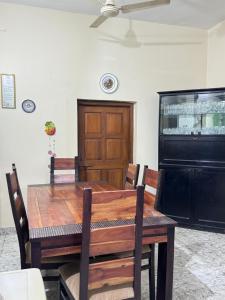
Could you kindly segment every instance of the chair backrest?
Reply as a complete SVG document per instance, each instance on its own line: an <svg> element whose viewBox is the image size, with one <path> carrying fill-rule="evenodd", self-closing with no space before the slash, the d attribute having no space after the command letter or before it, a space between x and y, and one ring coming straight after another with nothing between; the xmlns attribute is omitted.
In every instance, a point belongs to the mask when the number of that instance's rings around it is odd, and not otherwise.
<svg viewBox="0 0 225 300"><path fill-rule="evenodd" d="M140 168L140 164L133 164L129 163L126 174L125 183L125 189L136 189L136 188L138 181L139 172Z"/></svg>
<svg viewBox="0 0 225 300"><path fill-rule="evenodd" d="M144 167L142 183L143 186L146 187L146 185L154 189L155 200L155 204L154 205L155 209L159 209L159 202L160 200L163 187L165 174L165 170L163 169L162 169L159 171L149 169L147 165L144 166Z"/></svg>
<svg viewBox="0 0 225 300"><path fill-rule="evenodd" d="M69 177L70 179L68 182L71 182L71 178L72 178L72 181L79 181L79 160L78 156L77 156L73 158L56 158L53 156L51 157L50 166L50 182L51 184L58 183L67 183L67 180ZM65 174L57 175L56 176L55 171L61 171L70 170L74 170L75 174ZM66 176L69 175L70 175L70 177ZM57 177L57 181L56 179Z"/></svg>
<svg viewBox="0 0 225 300"><path fill-rule="evenodd" d="M127 190L108 192L98 192L92 193L92 189L84 189L83 215L82 234L81 264L80 269L80 300L88 300L88 294L91 290L105 286L116 286L122 284L129 284L133 286L134 294L134 299L141 299L141 266L142 244L143 207L144 203L144 186L138 186L136 190ZM136 201L135 205L136 209L133 213L133 219L123 225L110 222L102 221L99 227L95 223L91 223L91 215L94 213L92 203L97 211L97 204L104 205L108 202L121 203L132 197ZM89 264L89 257L128 251L132 251L133 256L124 258L117 258Z"/></svg>
<svg viewBox="0 0 225 300"><path fill-rule="evenodd" d="M18 239L19 243L20 252L21 264L21 269L26 268L26 251L25 247L26 243L29 239L28 221L26 212L22 195L18 179L17 172L15 165L14 163L11 168L13 169L12 173L7 173L6 176L11 207L15 225Z"/></svg>

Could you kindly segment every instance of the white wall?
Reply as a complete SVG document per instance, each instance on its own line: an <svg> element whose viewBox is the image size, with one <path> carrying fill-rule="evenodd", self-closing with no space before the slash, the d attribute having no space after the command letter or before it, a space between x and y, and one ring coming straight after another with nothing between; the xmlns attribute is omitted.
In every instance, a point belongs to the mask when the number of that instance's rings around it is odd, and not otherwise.
<svg viewBox="0 0 225 300"><path fill-rule="evenodd" d="M207 70L207 86L210 87L224 87L225 85L225 54L224 56L225 50L225 22L222 22L211 29L208 33L208 47Z"/></svg>
<svg viewBox="0 0 225 300"><path fill-rule="evenodd" d="M47 120L53 120L57 126L56 143L56 151L58 156L72 156L77 153L76 98L111 100L136 101L135 147L135 160L142 164L148 164L153 167L157 167L158 105L157 91L177 89L204 88L206 83L207 36L206 31L142 22L132 22L132 27L140 44L134 47L134 40L124 39L129 27L129 20L119 19L109 20L98 29L90 29L89 26L96 17L31 7L11 5L0 3L0 29L7 29L0 32L0 73L14 73L16 76L17 110L0 109L0 226L8 226L13 225L11 215L6 187L5 172L10 170L12 161L16 163L25 199L27 184L48 182L48 138L44 132L44 125ZM115 73L121 83L119 89L114 95L106 95L99 89L99 79L102 74L107 72ZM32 99L36 102L37 108L33 114L25 114L21 108L21 101L28 98ZM115 36L122 43L112 42L106 34Z"/></svg>

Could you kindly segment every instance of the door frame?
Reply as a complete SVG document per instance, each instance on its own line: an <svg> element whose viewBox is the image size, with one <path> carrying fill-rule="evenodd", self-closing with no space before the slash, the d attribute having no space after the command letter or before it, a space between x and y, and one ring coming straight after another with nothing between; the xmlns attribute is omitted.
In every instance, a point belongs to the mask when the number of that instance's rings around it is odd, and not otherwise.
<svg viewBox="0 0 225 300"><path fill-rule="evenodd" d="M111 101L103 100L99 100L81 99L77 99L77 120L78 140L78 156L81 157L80 152L80 136L79 107L82 106L103 106L122 107L129 107L130 123L129 130L130 128L129 137L129 144L130 144L128 156L129 160L129 162L133 163L133 145L134 135L133 137L134 131L134 106L135 102L116 101L116 100Z"/></svg>

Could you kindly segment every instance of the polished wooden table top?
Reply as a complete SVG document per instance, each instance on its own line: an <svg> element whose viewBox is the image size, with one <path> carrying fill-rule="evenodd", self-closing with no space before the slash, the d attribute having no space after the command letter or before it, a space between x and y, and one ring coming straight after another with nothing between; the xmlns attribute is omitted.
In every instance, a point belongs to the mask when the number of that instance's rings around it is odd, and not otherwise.
<svg viewBox="0 0 225 300"><path fill-rule="evenodd" d="M82 224L83 188L91 187L95 191L117 190L114 187L106 183L84 182L80 182L75 184L45 185L32 185L28 186L28 212L29 226L31 237L34 232L33 229L40 229L38 234L41 234L41 229L66 226L73 224ZM92 222L118 220L126 220L134 216L135 206L135 197L133 196L125 201L122 198L121 201L115 203L111 202L106 205L103 203L93 205L93 211ZM157 221L157 226L161 220L162 225L175 224L173 221L154 209L154 196L145 192L144 218L151 217L151 222Z"/></svg>

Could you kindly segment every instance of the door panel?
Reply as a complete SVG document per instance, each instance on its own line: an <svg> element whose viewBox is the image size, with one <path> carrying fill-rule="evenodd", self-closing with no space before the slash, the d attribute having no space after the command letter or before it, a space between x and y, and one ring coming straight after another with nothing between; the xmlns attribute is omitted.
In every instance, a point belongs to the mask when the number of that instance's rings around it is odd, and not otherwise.
<svg viewBox="0 0 225 300"><path fill-rule="evenodd" d="M121 140L119 139L107 139L106 142L106 160L116 160L120 159L121 156L122 158Z"/></svg>
<svg viewBox="0 0 225 300"><path fill-rule="evenodd" d="M122 128L123 122L123 117L122 113L106 113L106 132L107 136L114 136L121 135L123 132L123 126Z"/></svg>
<svg viewBox="0 0 225 300"><path fill-rule="evenodd" d="M84 127L85 131L85 135L88 136L99 136L99 137L101 136L102 128L101 118L102 114L100 113L85 113L85 125Z"/></svg>
<svg viewBox="0 0 225 300"><path fill-rule="evenodd" d="M102 143L100 139L86 139L85 142L85 156L87 160L101 160L102 156Z"/></svg>
<svg viewBox="0 0 225 300"><path fill-rule="evenodd" d="M129 161L132 161L133 125L133 105L129 103L115 103L110 102L102 104L98 102L94 105L88 101L78 101L78 134L79 138L78 147L79 156L81 160L80 164L81 166L81 180L105 180L119 188L123 188L126 169Z"/></svg>
<svg viewBox="0 0 225 300"><path fill-rule="evenodd" d="M162 192L162 212L182 222L188 223L191 219L191 195L190 182L192 173L190 169L186 168L172 168L170 169L166 169L165 176L165 181L164 188Z"/></svg>
<svg viewBox="0 0 225 300"><path fill-rule="evenodd" d="M107 175L106 181L110 182L112 185L120 187L121 180L122 182L123 180L123 170L119 169L110 169L112 170L108 170Z"/></svg>
<svg viewBox="0 0 225 300"><path fill-rule="evenodd" d="M87 181L97 181L102 180L101 170L87 170L86 174L83 175L85 176Z"/></svg>
<svg viewBox="0 0 225 300"><path fill-rule="evenodd" d="M195 176L193 182L193 196L195 204L195 221L200 224L212 225L220 227L224 227L225 223L225 207L224 192L225 172L223 169L217 170L204 169L199 168L195 170Z"/></svg>

